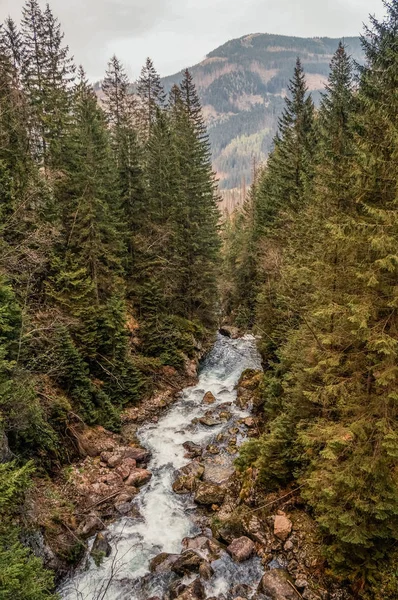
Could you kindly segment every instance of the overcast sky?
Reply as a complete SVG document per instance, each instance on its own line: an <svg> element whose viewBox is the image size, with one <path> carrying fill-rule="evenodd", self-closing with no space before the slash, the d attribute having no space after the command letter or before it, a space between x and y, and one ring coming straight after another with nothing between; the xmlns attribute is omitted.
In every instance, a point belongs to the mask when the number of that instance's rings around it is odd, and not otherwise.
<svg viewBox="0 0 398 600"><path fill-rule="evenodd" d="M51 7L60 20L66 35L66 40L77 62L83 64L91 79L101 79L108 59L114 52L123 60L131 77L136 78L146 57L151 56L162 75L168 75L199 62L209 52L230 39L257 32L304 36L322 36L339 37L357 35L370 14L383 15L382 0L50 0ZM10 15L18 21L24 0L0 0L0 20Z"/></svg>

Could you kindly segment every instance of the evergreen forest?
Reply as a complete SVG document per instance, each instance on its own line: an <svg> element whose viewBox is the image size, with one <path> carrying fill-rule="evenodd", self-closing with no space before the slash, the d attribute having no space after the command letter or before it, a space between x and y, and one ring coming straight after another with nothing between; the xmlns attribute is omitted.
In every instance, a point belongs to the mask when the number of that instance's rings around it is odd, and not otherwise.
<svg viewBox="0 0 398 600"><path fill-rule="evenodd" d="M245 444L238 460L240 470L257 469L260 487L271 491L286 488L298 491L322 528L328 565L343 580L350 580L358 597L388 599L398 598L398 487L397 470L398 448L398 313L398 209L397 131L398 123L398 1L384 2L387 14L383 21L373 19L361 38L366 58L364 66L355 65L342 42L333 57L328 83L317 111L306 87L303 66L298 59L273 147L265 166L255 172L255 181L243 208L234 215L226 227L223 296L224 309L243 328L253 328L259 337L265 368L262 390L265 425L261 437Z"/></svg>
<svg viewBox="0 0 398 600"><path fill-rule="evenodd" d="M150 396L166 366L180 371L216 328L217 273L220 244L217 188L210 160L210 150L198 96L188 70L167 98L152 62L148 59L139 78L137 97L129 95L130 83L118 58L111 58L103 83L103 101L100 105L82 67L74 66L59 22L49 6L42 10L37 0L26 0L20 26L9 18L0 29L0 599L40 600L53 597L53 577L21 542L24 525L23 500L36 475L47 478L73 459L73 445L70 440L75 424L100 425L118 432L122 408Z"/></svg>

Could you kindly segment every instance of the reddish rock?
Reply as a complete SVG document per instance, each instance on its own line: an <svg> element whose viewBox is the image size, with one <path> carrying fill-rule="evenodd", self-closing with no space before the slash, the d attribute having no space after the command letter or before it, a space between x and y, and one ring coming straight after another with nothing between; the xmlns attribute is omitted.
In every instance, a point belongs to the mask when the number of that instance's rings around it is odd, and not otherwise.
<svg viewBox="0 0 398 600"><path fill-rule="evenodd" d="M89 516L86 520L81 523L77 530L78 535L80 535L85 538L92 537L96 533L104 529L104 523L100 520L98 516Z"/></svg>
<svg viewBox="0 0 398 600"><path fill-rule="evenodd" d="M254 418L253 417L249 417L245 419L244 419L243 423L249 428L252 428L256 426L256 423Z"/></svg>
<svg viewBox="0 0 398 600"><path fill-rule="evenodd" d="M292 522L284 515L276 515L274 522L274 534L279 540L285 541L289 536L292 530Z"/></svg>
<svg viewBox="0 0 398 600"><path fill-rule="evenodd" d="M120 476L122 480L124 480L128 478L130 474L132 469L128 466L123 463L122 464L117 467L116 466L115 472Z"/></svg>
<svg viewBox="0 0 398 600"><path fill-rule="evenodd" d="M142 448L136 448L130 447L126 449L125 449L123 453L123 457L126 459L129 458L133 459L138 463L145 463L149 461L150 457L150 453L146 450Z"/></svg>
<svg viewBox="0 0 398 600"><path fill-rule="evenodd" d="M118 466L122 463L123 459L122 455L118 453L114 453L116 454L111 454L111 455L108 459L108 466L112 468L114 468Z"/></svg>
<svg viewBox="0 0 398 600"><path fill-rule="evenodd" d="M151 478L152 474L149 470L136 468L131 473L126 482L126 485L139 487L147 483Z"/></svg>
<svg viewBox="0 0 398 600"><path fill-rule="evenodd" d="M216 401L216 399L212 392L207 392L203 398L203 403L209 405L214 404Z"/></svg>
<svg viewBox="0 0 398 600"><path fill-rule="evenodd" d="M125 458L122 464L125 466L130 468L131 469L136 468L137 464L137 461L131 458Z"/></svg>
<svg viewBox="0 0 398 600"><path fill-rule="evenodd" d="M255 548L253 541L243 535L242 537L236 539L227 547L227 551L233 559L237 562L243 562L249 559L253 555Z"/></svg>

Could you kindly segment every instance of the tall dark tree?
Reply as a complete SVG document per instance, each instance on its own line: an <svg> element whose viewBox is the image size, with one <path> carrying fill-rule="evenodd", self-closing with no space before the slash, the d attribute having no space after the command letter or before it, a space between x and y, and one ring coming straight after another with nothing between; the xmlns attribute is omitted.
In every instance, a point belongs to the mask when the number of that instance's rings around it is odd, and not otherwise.
<svg viewBox="0 0 398 600"><path fill-rule="evenodd" d="M138 123L141 136L144 141L148 139L151 128L155 121L158 108L164 108L166 101L166 95L163 88L159 74L157 72L151 59L147 58L146 62L142 70L137 83L137 89L139 101Z"/></svg>

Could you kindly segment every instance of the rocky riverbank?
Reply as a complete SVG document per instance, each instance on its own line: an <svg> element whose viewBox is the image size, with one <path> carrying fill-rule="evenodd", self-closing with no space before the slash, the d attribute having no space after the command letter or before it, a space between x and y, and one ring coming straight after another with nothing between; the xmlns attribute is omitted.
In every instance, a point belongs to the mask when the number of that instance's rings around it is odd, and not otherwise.
<svg viewBox="0 0 398 600"><path fill-rule="evenodd" d="M123 515L134 515L133 499L139 494L140 490L151 478L151 474L146 468L151 454L139 445L136 435L137 428L143 423L157 420L174 402L182 389L197 382L199 357L195 360L187 360L184 372L178 372L170 367L165 367L160 375L157 392L150 398L145 398L140 405L127 408L122 416L122 428L120 434L113 433L100 426L88 427L76 417L73 427L73 436L81 459L61 469L53 479L37 477L33 488L28 495L24 520L26 531L24 540L43 561L46 566L54 571L58 579L66 575L88 549L88 540L94 535L103 531L111 521Z"/></svg>
<svg viewBox="0 0 398 600"><path fill-rule="evenodd" d="M287 489L277 494L265 494L257 489L255 472L243 477L236 472L228 456L234 456L238 436L257 436L260 415L255 415L258 404L261 373L250 370L243 374L239 383L236 403L241 407L253 407L254 416L238 420L212 444L203 448L186 443L187 455L194 459L177 473L173 488L177 494L191 494L200 511L201 534L182 540L182 554L163 553L151 560L150 569L153 574L172 573L171 583L164 598L168 600L244 600L250 598L260 600L350 600L350 594L327 576L322 551L322 540L316 524L307 513L297 492ZM227 555L235 564L237 569L256 558L261 562L261 569L251 581L246 575L244 584L233 581L217 596L208 596L208 582ZM210 411L202 422L210 428L228 417L228 406L220 404L215 411ZM206 393L203 400L206 405L212 405L216 400L211 393ZM156 596L151 600L162 600Z"/></svg>

